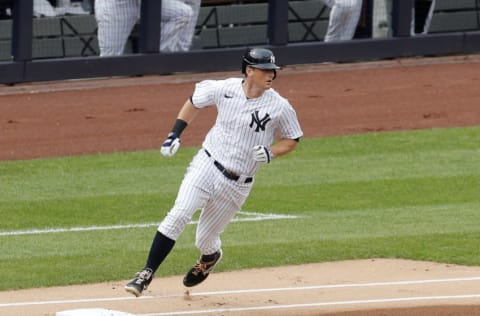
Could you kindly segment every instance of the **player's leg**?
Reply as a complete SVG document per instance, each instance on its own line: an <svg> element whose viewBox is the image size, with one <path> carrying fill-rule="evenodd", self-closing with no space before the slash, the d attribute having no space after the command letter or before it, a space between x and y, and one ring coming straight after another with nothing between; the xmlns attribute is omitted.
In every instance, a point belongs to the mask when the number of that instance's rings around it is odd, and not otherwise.
<svg viewBox="0 0 480 316"><path fill-rule="evenodd" d="M195 156L190 165L180 187L174 206L160 224L152 243L145 266L135 279L128 283L125 288L129 292L138 296L147 288L153 278L154 274L173 248L177 239L184 230L186 225L191 221L194 213L205 205L209 197L211 190L209 189L212 185L210 173L219 172L214 168L210 159L201 151Z"/></svg>
<svg viewBox="0 0 480 316"><path fill-rule="evenodd" d="M184 51L185 49L181 44L185 35L184 33L189 22L193 17L193 12L192 7L181 1L177 0L163 0L162 4L160 50L166 52Z"/></svg>
<svg viewBox="0 0 480 316"><path fill-rule="evenodd" d="M373 4L372 21L372 38L385 38L391 36L391 0L374 0Z"/></svg>
<svg viewBox="0 0 480 316"><path fill-rule="evenodd" d="M182 234L186 226L192 219L194 213L204 207L211 196L213 191L212 173L218 172L209 158L201 149L194 158L188 168L185 176L181 184L173 207L159 225L158 232L174 241ZM154 266L150 268L158 268Z"/></svg>
<svg viewBox="0 0 480 316"><path fill-rule="evenodd" d="M100 51L100 56L114 56L123 54L126 42L139 16L139 5L138 0L95 0L95 15L98 27L98 40Z"/></svg>
<svg viewBox="0 0 480 316"><path fill-rule="evenodd" d="M239 184L225 178L226 185L222 185L223 189L219 192L215 192L215 199L208 202L208 203L202 211L199 220L196 233L196 247L204 254L211 254L220 249L221 245L220 236L232 219L241 209L251 189L252 184Z"/></svg>
<svg viewBox="0 0 480 316"><path fill-rule="evenodd" d="M207 278L209 274L218 263L222 257L221 242L220 236L235 215L241 208L247 198L252 186L251 184L239 184L227 179L220 174L220 178L218 188L222 191L217 191L212 199L210 199L200 216L196 234L196 245L201 254L195 265L188 271L184 278L184 285L189 287L194 286L202 282Z"/></svg>
<svg viewBox="0 0 480 316"><path fill-rule="evenodd" d="M362 6L362 0L323 0L325 4L331 8L328 27L325 37L325 41L327 42L352 39L358 23Z"/></svg>

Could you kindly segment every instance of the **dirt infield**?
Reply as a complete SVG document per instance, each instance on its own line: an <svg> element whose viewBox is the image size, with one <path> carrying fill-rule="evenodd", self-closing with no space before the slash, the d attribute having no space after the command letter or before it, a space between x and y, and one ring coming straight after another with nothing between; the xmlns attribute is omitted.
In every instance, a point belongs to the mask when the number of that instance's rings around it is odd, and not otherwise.
<svg viewBox="0 0 480 316"><path fill-rule="evenodd" d="M196 287L187 295L182 284L182 276L155 279L141 299L127 295L123 289L124 282L117 282L1 293L0 300L0 312L2 316L30 315L35 316L53 315L59 311L93 308L127 312L142 316L205 315L291 316L334 315L338 316L423 315L445 316L450 315L480 315L480 267L471 268L444 264L403 260L371 259L370 260L348 261L250 270L212 274L206 282ZM4 302L12 305L4 307Z"/></svg>
<svg viewBox="0 0 480 316"><path fill-rule="evenodd" d="M123 282L56 288L0 292L0 315L53 315L60 310L86 308L103 308L128 312L138 315L389 315L480 315L480 268L401 260L373 259L222 273L218 273L186 296L179 277L156 279L143 300L130 297L122 290ZM306 137L328 136L380 131L422 129L436 127L471 126L480 124L480 55L441 58L408 59L354 64L309 65L284 68L273 86L295 106ZM221 73L90 80L8 86L0 86L0 160L12 160L158 148L169 129L180 107L191 92L196 81L207 78L225 78L239 73ZM199 145L209 127L213 124L214 112L210 109L204 111L186 131L182 140L184 146Z"/></svg>
<svg viewBox="0 0 480 316"><path fill-rule="evenodd" d="M281 73L273 86L295 106L306 137L361 133L374 131L403 130L437 127L477 125L480 121L480 56L475 55L467 57L424 59L412 59L371 63L286 67ZM168 132L179 109L193 89L195 81L207 78L223 78L240 73L203 74L120 79L86 80L46 84L17 85L12 87L0 86L1 108L0 133L0 160L26 159L92 153L158 148L160 143ZM213 124L214 112L209 109L202 113L182 136L182 145L199 145L209 127Z"/></svg>

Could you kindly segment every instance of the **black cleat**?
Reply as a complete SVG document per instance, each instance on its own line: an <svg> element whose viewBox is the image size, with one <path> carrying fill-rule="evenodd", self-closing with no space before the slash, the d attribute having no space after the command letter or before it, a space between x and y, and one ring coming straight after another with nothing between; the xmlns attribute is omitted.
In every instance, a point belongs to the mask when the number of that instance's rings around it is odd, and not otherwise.
<svg viewBox="0 0 480 316"><path fill-rule="evenodd" d="M143 291L147 289L149 285L153 278L153 272L152 270L147 268L137 273L135 278L125 286L125 290L130 293L138 297L141 296Z"/></svg>
<svg viewBox="0 0 480 316"><path fill-rule="evenodd" d="M188 271L183 280L183 284L187 287L191 287L199 284L205 280L216 265L218 264L222 257L222 251L220 250L211 255L203 255L198 259L196 264Z"/></svg>

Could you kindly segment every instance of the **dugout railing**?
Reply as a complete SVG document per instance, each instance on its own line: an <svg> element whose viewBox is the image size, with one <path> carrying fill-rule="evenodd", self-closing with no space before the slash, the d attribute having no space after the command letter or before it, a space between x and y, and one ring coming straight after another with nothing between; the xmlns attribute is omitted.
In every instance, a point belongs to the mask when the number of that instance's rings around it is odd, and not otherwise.
<svg viewBox="0 0 480 316"><path fill-rule="evenodd" d="M369 38L369 27L371 23L371 6L374 0L364 0L364 7L355 40L333 43L323 43L323 37L328 21L328 9L315 0L292 1L284 0L267 1L255 0L237 1L232 6L231 1L209 0L203 2L193 49L184 53L158 53L160 28L159 17L161 2L157 0L143 0L140 23L129 44L130 53L122 56L105 58L98 57L98 46L96 42L96 27L93 16L81 17L60 17L44 19L32 19L33 0L14 0L13 18L10 22L0 21L0 55L12 55L0 62L0 84L41 81L118 76L126 76L188 72L202 72L238 69L238 57L243 51L245 46L261 45L271 47L281 64L294 64L361 61L414 56L436 56L452 54L467 54L480 52L480 36L478 18L480 0L438 0L431 35L410 37L411 10L414 0L393 0L392 23L392 38ZM50 42L47 52L40 52L38 46ZM41 23L49 24L44 28L35 27Z"/></svg>

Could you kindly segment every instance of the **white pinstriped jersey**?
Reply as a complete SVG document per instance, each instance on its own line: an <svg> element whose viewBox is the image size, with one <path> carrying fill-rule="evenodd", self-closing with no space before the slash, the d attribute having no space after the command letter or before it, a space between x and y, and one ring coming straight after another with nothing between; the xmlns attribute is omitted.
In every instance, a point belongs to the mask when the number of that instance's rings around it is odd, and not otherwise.
<svg viewBox="0 0 480 316"><path fill-rule="evenodd" d="M217 107L218 114L215 124L208 133L203 143L203 147L209 151L214 158L223 164L225 168L239 175L253 176L259 167L259 163L252 159L252 148L257 145L271 146L277 134L280 138L299 139L303 134L294 109L288 101L271 88L265 91L260 97L248 100L242 87L243 78L232 78L223 80L207 80L197 83L192 98L192 102L197 109L213 105Z"/></svg>

